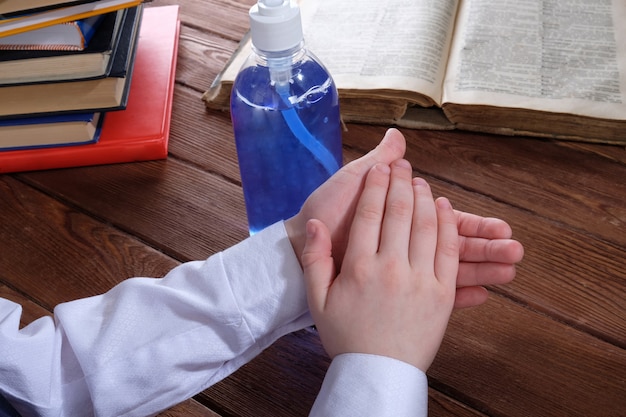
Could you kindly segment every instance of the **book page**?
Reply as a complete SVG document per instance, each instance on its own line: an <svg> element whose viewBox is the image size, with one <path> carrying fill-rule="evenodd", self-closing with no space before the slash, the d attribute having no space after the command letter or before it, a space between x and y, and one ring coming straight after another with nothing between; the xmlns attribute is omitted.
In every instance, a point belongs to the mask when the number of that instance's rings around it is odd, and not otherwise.
<svg viewBox="0 0 626 417"><path fill-rule="evenodd" d="M303 0L300 1L306 45L328 68L340 89L362 89L399 90L399 96L406 90L430 96L435 104L440 104L444 73L459 0L353 0Z"/></svg>
<svg viewBox="0 0 626 417"><path fill-rule="evenodd" d="M626 18L626 2L621 0L523 0L474 0L461 2L444 91L444 102L532 109L560 113L569 113L607 119L626 120L626 31L622 28Z"/></svg>

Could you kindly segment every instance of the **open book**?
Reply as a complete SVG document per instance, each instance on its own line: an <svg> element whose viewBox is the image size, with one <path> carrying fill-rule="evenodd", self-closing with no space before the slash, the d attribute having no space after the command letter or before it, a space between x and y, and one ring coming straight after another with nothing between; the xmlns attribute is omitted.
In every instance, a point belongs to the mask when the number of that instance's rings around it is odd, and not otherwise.
<svg viewBox="0 0 626 417"><path fill-rule="evenodd" d="M300 0L306 46L327 66L339 89L343 121L396 125L410 128L474 130L509 135L527 135L609 143L626 143L626 31L622 29L626 18L626 2L622 0L437 0L417 0L408 2L397 0ZM250 52L250 43L247 37L203 98L207 107L228 110L231 86L239 69Z"/></svg>

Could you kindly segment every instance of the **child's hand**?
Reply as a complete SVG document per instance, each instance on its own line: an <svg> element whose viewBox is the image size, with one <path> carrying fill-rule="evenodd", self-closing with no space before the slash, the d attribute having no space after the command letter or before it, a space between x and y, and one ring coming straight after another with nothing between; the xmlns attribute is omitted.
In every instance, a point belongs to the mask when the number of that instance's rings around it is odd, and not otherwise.
<svg viewBox="0 0 626 417"><path fill-rule="evenodd" d="M300 261L306 238L306 223L311 219L321 220L329 229L333 247L333 256L337 265L342 263L347 244L349 231L356 205L361 193L366 175L376 163L389 164L404 155L406 144L403 136L397 129L389 129L380 144L366 155L349 163L318 188L306 201L299 213L285 222L285 226L296 255ZM455 300L455 307L460 308L480 305L487 300L488 295L484 285L496 285L510 282L515 277L515 264L521 261L524 252L521 244L511 238L511 227L501 219L489 218L462 212L456 212L459 237L460 263L457 279L457 292Z"/></svg>
<svg viewBox="0 0 626 417"><path fill-rule="evenodd" d="M460 308L477 306L485 302L489 296L483 285L491 285L506 284L514 279L516 272L516 264L522 261L524 254L524 249L521 243L511 238L512 234L511 228L505 221L495 218L484 217L465 212L455 211L458 224L460 261L457 277L457 289L455 301L455 308Z"/></svg>
<svg viewBox="0 0 626 417"><path fill-rule="evenodd" d="M368 174L363 192L359 199L340 273L336 274L331 252L331 241L328 229L320 220L310 220L307 225L307 240L302 259L308 290L309 307L325 347L331 357L344 353L367 353L391 357L411 364L426 372L440 345L454 304L456 281L459 262L459 243L455 213L446 199L439 199L435 204L428 184L420 179L413 180L410 164L404 160L398 160L391 165L377 164Z"/></svg>
<svg viewBox="0 0 626 417"><path fill-rule="evenodd" d="M311 219L318 219L325 223L329 230L333 244L334 256L338 265L342 262L348 239L349 230L353 219L355 208L363 188L367 174L376 163L388 165L405 155L406 143L403 135L397 129L389 129L377 147L360 158L353 161L344 166L310 195L303 205L299 213L285 222L285 226L296 255L300 262L306 239L306 223Z"/></svg>

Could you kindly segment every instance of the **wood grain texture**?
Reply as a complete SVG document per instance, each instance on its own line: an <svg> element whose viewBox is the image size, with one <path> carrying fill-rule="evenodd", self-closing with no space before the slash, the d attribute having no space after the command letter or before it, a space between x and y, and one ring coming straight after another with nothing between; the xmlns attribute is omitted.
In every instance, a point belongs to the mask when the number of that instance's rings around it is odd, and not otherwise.
<svg viewBox="0 0 626 417"><path fill-rule="evenodd" d="M433 176L516 207L520 207L535 214L600 237L621 246L626 245L626 207L623 203L626 195L626 165L592 152L575 149L567 152L567 157L563 157L563 148L553 142L527 138L505 138L492 135L434 131L428 132L406 130L408 144L407 157L419 172ZM345 138L347 143L364 145L362 130L365 126L353 126ZM377 139L372 137L366 145L370 149Z"/></svg>
<svg viewBox="0 0 626 417"><path fill-rule="evenodd" d="M256 3L256 0L186 0L183 2L176 0L153 0L148 6L158 6L176 4L181 7L181 20L187 26L196 28L210 34L216 34L232 40L238 42L249 29L248 18L247 13L250 7Z"/></svg>
<svg viewBox="0 0 626 417"><path fill-rule="evenodd" d="M219 414L206 407L206 406L196 401L197 400L190 399L164 412L159 414L160 417L221 417Z"/></svg>
<svg viewBox="0 0 626 417"><path fill-rule="evenodd" d="M176 79L178 83L188 86L201 93L207 90L215 78L230 58L233 52L238 47L238 42L223 38L217 35L209 34L198 29L186 26L182 26L179 42L179 59L177 65L177 70Z"/></svg>
<svg viewBox="0 0 626 417"><path fill-rule="evenodd" d="M186 103L182 105L176 104L175 110L178 117L172 121L172 125L169 152L172 157L182 159L203 169L225 177L235 183L240 184L240 177L236 154L234 137L229 117L222 113L214 111L207 111L201 101L200 95L191 90L184 88L176 89L176 95L181 99L176 103Z"/></svg>
<svg viewBox="0 0 626 417"><path fill-rule="evenodd" d="M531 312L500 297L494 296L482 308L465 310L454 314L441 350L429 373L433 386L463 399L469 404L489 415L522 416L620 416L626 408L626 398L623 394L626 381L626 351L603 342L587 334L563 325L544 315ZM494 379L501 382L494 385Z"/></svg>
<svg viewBox="0 0 626 417"><path fill-rule="evenodd" d="M70 207L7 176L1 176L0 181L0 193L3 197L0 201L0 237L6 244L0 257L0 270L3 283L27 295L49 311L59 303L104 292L126 278L137 276L160 277L179 263L154 249L99 220L85 215L78 208Z"/></svg>
<svg viewBox="0 0 626 417"><path fill-rule="evenodd" d="M216 175L211 174L174 159L140 164L123 164L82 168L79 176L76 170L61 170L23 175L24 179L48 193L56 193L58 197L74 205L80 204L81 208L93 215L137 237L180 261L204 259L217 251L227 248L247 237L247 223L241 188Z"/></svg>
<svg viewBox="0 0 626 417"><path fill-rule="evenodd" d="M412 163L416 174L429 180L435 194L448 196L456 208L507 220L527 251L512 284L490 287L491 298L483 307L455 312L438 357L429 372L429 407L431 416L623 416L626 409L626 232L626 148L622 147L456 132L405 131L408 142L406 158ZM161 276L181 262L207 257L247 237L246 217L229 114L206 110L201 97L247 30L247 10L254 0L154 0L147 7L180 3L182 24L168 160L37 172L0 176L0 296L23 305L22 326L50 313L57 303L103 292L130 276ZM173 417L306 416L330 362L314 330L307 329L285 336L231 376L161 415ZM349 125L344 135L344 159L351 162L377 145L388 126Z"/></svg>

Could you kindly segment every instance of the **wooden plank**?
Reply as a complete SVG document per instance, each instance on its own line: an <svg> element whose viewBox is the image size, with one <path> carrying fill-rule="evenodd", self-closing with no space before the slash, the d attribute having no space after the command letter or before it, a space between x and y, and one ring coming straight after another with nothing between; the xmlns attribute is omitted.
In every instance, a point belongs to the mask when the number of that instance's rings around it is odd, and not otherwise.
<svg viewBox="0 0 626 417"><path fill-rule="evenodd" d="M626 352L609 344L538 314L532 312L501 297L493 296L487 304L479 308L463 310L454 314L439 354L429 372L432 386L451 395L489 415L518 416L620 416L626 408Z"/></svg>
<svg viewBox="0 0 626 417"><path fill-rule="evenodd" d="M202 171L193 166L174 159L158 161L90 167L23 174L19 177L40 187L46 192L81 208L95 217L110 223L180 261L204 259L217 251L231 246L248 236L247 224L241 188L217 176Z"/></svg>
<svg viewBox="0 0 626 417"><path fill-rule="evenodd" d="M557 227L548 222L525 223L523 217L512 219L512 225L516 231L516 236L527 245L525 259L519 267L517 278L511 284L497 289L531 307L618 346L626 349L626 304L624 300L626 296L626 273L624 269L623 260L626 253L624 248L619 248L581 233Z"/></svg>
<svg viewBox="0 0 626 417"><path fill-rule="evenodd" d="M171 156L184 160L198 166L202 169L223 176L236 184L240 184L240 178L234 138L230 118L224 113L206 110L199 93L183 87L176 88L176 95L179 99L174 106L175 117L172 122L169 151Z"/></svg>
<svg viewBox="0 0 626 417"><path fill-rule="evenodd" d="M428 417L446 417L450 416L461 417L485 417L485 415L456 400L453 399L434 389L430 388L429 390L428 411Z"/></svg>
<svg viewBox="0 0 626 417"><path fill-rule="evenodd" d="M508 285L495 287L496 291L506 294L519 302L621 347L626 348L626 296L626 272L623 267L623 260L626 255L626 249L573 229L533 215L526 211L495 202L490 198L474 193L470 193L444 182L427 177L435 194L448 196L456 208L474 213L504 219L511 224L515 238L525 245L525 258L518 266L516 279Z"/></svg>
<svg viewBox="0 0 626 417"><path fill-rule="evenodd" d="M559 142L555 142L558 146L596 154L604 157L616 162L619 162L626 165L626 146L611 145L590 143L560 141Z"/></svg>
<svg viewBox="0 0 626 417"><path fill-rule="evenodd" d="M238 45L238 43L213 34L208 34L192 27L186 26L182 26L179 41L179 50L176 75L176 82L192 88L203 94L211 85L213 81L225 65Z"/></svg>
<svg viewBox="0 0 626 417"><path fill-rule="evenodd" d="M211 410L205 406L193 399L189 399L166 411L157 415L163 417L221 417L219 414Z"/></svg>
<svg viewBox="0 0 626 417"><path fill-rule="evenodd" d="M257 0L186 0L182 2L178 0L153 0L148 6L157 6L177 4L181 7L180 12L182 21L185 25L194 27L207 32L219 34L227 38L238 42L249 28L247 11Z"/></svg>
<svg viewBox="0 0 626 417"><path fill-rule="evenodd" d="M119 231L60 203L7 176L0 176L0 213L0 241L8 243L3 246L0 261L1 278L3 283L33 300L49 311L56 305L62 302L93 295L106 291L125 278L136 276L162 276L178 263L174 260Z"/></svg>
<svg viewBox="0 0 626 417"><path fill-rule="evenodd" d="M419 171L491 197L495 200L505 202L560 223L564 223L580 230L626 247L626 234L622 231L626 226L626 181L626 166L595 154L572 149L564 153L562 148L551 142L520 137L509 140L498 136L457 132L417 131L406 130L408 145L407 156ZM346 143L359 149L370 149L378 140L367 126L352 125L343 139Z"/></svg>

